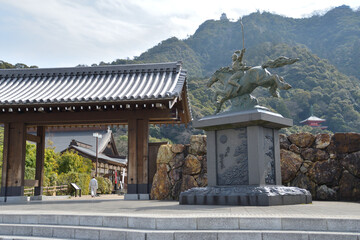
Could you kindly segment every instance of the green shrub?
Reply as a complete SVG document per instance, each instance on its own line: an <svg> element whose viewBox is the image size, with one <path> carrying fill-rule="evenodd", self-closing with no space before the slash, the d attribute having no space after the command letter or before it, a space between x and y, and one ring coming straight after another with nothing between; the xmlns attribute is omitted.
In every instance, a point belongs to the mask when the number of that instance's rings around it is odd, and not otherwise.
<svg viewBox="0 0 360 240"><path fill-rule="evenodd" d="M100 192L102 194L108 194L112 193L113 186L111 182L108 178L98 177L96 178L98 182L98 192Z"/></svg>
<svg viewBox="0 0 360 240"><path fill-rule="evenodd" d="M71 185L71 183L76 183L82 190L82 186L79 185L80 182L79 173L74 172L70 172L66 173L61 173L58 178L58 185L68 185L68 190L65 194L74 195L75 191Z"/></svg>
<svg viewBox="0 0 360 240"><path fill-rule="evenodd" d="M79 183L77 183L78 185L82 190L82 194L84 195L88 195L89 193L89 187L90 179L91 179L89 174L80 173L79 176Z"/></svg>

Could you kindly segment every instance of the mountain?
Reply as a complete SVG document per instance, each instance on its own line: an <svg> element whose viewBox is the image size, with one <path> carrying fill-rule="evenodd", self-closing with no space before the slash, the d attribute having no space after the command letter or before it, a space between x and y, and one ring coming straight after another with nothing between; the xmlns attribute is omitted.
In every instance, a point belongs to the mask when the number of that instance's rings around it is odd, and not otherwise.
<svg viewBox="0 0 360 240"><path fill-rule="evenodd" d="M246 51L244 59L247 64L252 66L261 64L270 59L274 59L280 56L297 57L301 60L293 65L269 70L280 75L294 87L290 90L282 93L282 99L271 98L265 89L257 89L254 95L258 95L261 103L281 113L285 116L293 118L295 125L310 116L310 105L313 105L315 115L326 119L330 131L337 132L360 131L360 79L360 69L357 64L360 54L360 11L354 11L347 6L340 6L329 11L322 16L316 15L309 18L296 19L284 17L266 12L258 12L245 16L241 20L244 26L245 43ZM185 40L171 38L160 43L139 56L135 59L142 62L182 60L189 71L189 81L190 97L195 118L207 115L214 109L210 100L212 90L206 89L206 79L218 69L231 64L231 56L234 51L242 48L242 34L240 20L234 22L227 20L208 20L201 24L194 34ZM186 51L185 56L179 54Z"/></svg>
<svg viewBox="0 0 360 240"><path fill-rule="evenodd" d="M357 63L360 56L360 11L353 11L349 6L341 6L331 10L322 16L316 15L309 18L295 19L281 16L266 12L261 13L257 12L243 17L242 20L244 26L245 46L248 50L266 42L275 44L280 43L285 43L291 46L299 44L304 45L321 58L328 59L330 63L337 67L340 71L356 78L360 77L360 70ZM175 38L166 40L137 57L136 60L141 61L168 59L174 60L179 59L178 48L187 49L186 59L181 57L185 63L188 58L192 59L190 66L201 67L203 76L207 76L222 66L230 64L230 58L235 49L242 49L242 33L240 20L234 22L227 20L208 20L201 24L191 37L182 41ZM166 49L170 46L169 41L171 42L173 49ZM193 61L197 64L192 65ZM180 44L175 47L176 43Z"/></svg>
<svg viewBox="0 0 360 240"><path fill-rule="evenodd" d="M330 131L335 132L360 132L360 69L358 65L360 57L360 10L355 11L347 6L339 6L322 15L315 15L308 18L294 19L266 12L256 12L241 18L244 28L245 45L246 51L244 59L249 66L260 65L269 60L280 56L299 57L299 61L292 65L276 69L270 69L270 72L278 74L291 84L293 88L287 91L281 91L281 98L272 98L266 89L259 88L253 93L258 97L261 104L294 119L294 123L298 125L300 121L310 116L310 106L313 106L315 115L325 119ZM119 64L176 61L181 60L188 71L189 97L192 107L194 118L199 118L213 113L214 105L211 100L214 91L222 86L209 89L205 86L208 79L218 68L231 65L231 56L234 51L243 48L241 20L233 21L226 20L208 20L201 24L194 34L187 39L181 40L174 37L164 40L132 60L118 59L110 63L101 62L100 64ZM183 142L189 135L197 132L191 128L163 126L150 128L150 133L158 138L164 137L176 142ZM0 69L5 65L0 61Z"/></svg>

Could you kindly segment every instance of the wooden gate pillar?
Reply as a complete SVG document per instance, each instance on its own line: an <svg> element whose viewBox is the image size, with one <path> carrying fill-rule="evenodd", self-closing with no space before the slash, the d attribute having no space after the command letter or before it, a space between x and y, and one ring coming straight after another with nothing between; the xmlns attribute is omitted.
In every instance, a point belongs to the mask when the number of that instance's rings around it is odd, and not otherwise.
<svg viewBox="0 0 360 240"><path fill-rule="evenodd" d="M33 195L38 196L43 194L43 190L44 170L44 165L45 145L45 127L43 126L37 126L37 137L39 138L39 142L37 142L36 147L36 165L35 180L37 180L38 184L35 188L35 193Z"/></svg>
<svg viewBox="0 0 360 240"><path fill-rule="evenodd" d="M127 199L149 199L150 189L148 179L148 150L149 128L149 119L135 119L133 120L129 120L128 127L128 184L127 195L124 197Z"/></svg>
<svg viewBox="0 0 360 240"><path fill-rule="evenodd" d="M26 127L24 123L17 123L8 123L4 124L4 134L3 163L1 185L1 189L0 196L23 196L24 192L24 179L25 165L26 143Z"/></svg>

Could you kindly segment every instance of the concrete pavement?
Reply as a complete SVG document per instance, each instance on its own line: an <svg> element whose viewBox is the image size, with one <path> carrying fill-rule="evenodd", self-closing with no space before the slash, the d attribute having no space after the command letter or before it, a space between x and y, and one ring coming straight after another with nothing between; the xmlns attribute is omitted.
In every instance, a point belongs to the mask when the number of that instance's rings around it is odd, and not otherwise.
<svg viewBox="0 0 360 240"><path fill-rule="evenodd" d="M211 206L207 205L203 206L195 205L181 205L176 201L166 201L146 200L136 201L124 200L122 195L103 195L95 198L88 196L67 199L35 201L18 204L14 203L0 203L0 214L11 213L44 214L48 213L55 214L83 214L116 215L139 215L156 217L171 216L180 216L185 217L198 216L209 216L264 217L291 217L322 218L343 218L360 219L360 203L348 202L327 202L315 201L311 204L289 205L264 207L244 206Z"/></svg>
<svg viewBox="0 0 360 240"><path fill-rule="evenodd" d="M265 240L287 240L291 239L318 240L360 240L360 204L347 202L320 202L316 201L311 204L260 207L238 206L218 206L180 205L175 201L136 201L124 200L122 196L114 195L107 195L94 198L86 196L79 198L70 198L40 201L33 201L19 204L13 203L0 203L0 239L16 239L20 240L31 239L93 239L97 240L122 239L134 239L149 240L172 239L170 240L190 239L194 240L201 239L228 240L240 239Z"/></svg>

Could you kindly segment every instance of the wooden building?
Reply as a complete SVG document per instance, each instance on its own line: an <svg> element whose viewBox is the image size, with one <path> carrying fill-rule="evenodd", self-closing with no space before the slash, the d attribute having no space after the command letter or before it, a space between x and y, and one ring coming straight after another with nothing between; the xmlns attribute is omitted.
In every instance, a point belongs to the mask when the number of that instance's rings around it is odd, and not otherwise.
<svg viewBox="0 0 360 240"><path fill-rule="evenodd" d="M118 65L91 67L60 68L48 69L17 69L0 70L0 123L4 124L4 141L3 164L0 195L6 198L10 196L23 196L24 184L25 153L26 139L37 143L36 177L35 195L42 195L45 140L45 131L47 127L61 126L65 127L106 125L128 125L129 152L128 161L128 199L147 199L150 192L148 154L148 124L188 124L191 120L191 114L187 95L186 72L182 67L181 61L171 63ZM37 129L36 135L28 134L27 129L32 127Z"/></svg>
<svg viewBox="0 0 360 240"><path fill-rule="evenodd" d="M96 129L89 130L88 128L82 129L81 128L75 131L64 131L66 130L59 131L53 130L47 131L45 139L46 139L46 143L50 143L55 152L60 152L73 151L82 156L92 161L93 165L92 176L96 175L108 178L112 181L113 184L123 182L122 177L123 173L126 177L127 161L127 156L120 156L116 147L112 132L110 129L104 130L94 130ZM94 132L101 134L102 137L98 141L98 149L96 149L96 138L92 137ZM98 154L95 154L97 150Z"/></svg>

